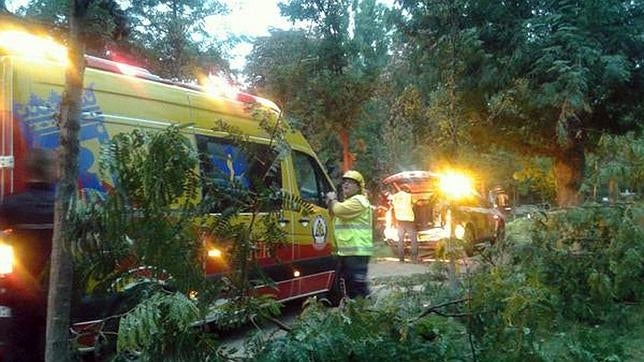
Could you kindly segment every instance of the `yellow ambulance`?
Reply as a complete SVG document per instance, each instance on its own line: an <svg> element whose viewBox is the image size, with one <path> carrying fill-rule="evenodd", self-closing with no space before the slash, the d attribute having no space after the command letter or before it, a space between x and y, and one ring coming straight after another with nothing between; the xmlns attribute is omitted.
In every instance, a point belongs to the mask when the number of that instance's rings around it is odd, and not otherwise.
<svg viewBox="0 0 644 362"><path fill-rule="evenodd" d="M248 169L250 158L271 156L271 135L260 126L250 110L253 104L277 115L280 111L272 101L224 87L214 90L178 83L160 78L143 69L113 61L87 56L80 127L79 187L101 190L104 185L98 174L98 152L114 135L136 129L152 130L161 129L173 124L189 124L184 133L207 162L200 163L204 174L213 174L212 169L237 176L240 183L253 187L247 178L266 170ZM51 40L16 30L3 30L0 34L0 199L24 189L26 177L25 157L31 148L56 149L59 145L58 113L65 81L64 77L66 50ZM329 291L334 280L334 263L332 257L332 224L325 206L325 194L333 189L332 183L309 144L298 131L291 129L284 135L291 151L282 161L275 180L284 192L298 196L312 205L312 213L306 215L288 210L278 210L287 238L277 252L277 256L259 251L259 262L265 272L275 282L276 288L266 288L261 292L273 294L277 300L284 301ZM234 127L256 144L257 155L250 155L229 141L224 132L213 130L220 120ZM0 257L0 263L9 264L1 267L0 283L11 275L11 269L28 263L20 254L4 258ZM223 272L217 263L205 263L205 274L212 275ZM11 314L11 306L3 305L0 294L0 319Z"/></svg>

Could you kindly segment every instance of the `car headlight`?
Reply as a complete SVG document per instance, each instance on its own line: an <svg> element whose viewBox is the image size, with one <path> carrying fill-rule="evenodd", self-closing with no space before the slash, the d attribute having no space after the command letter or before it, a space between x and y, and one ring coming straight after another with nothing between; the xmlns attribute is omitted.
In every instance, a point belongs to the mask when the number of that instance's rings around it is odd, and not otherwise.
<svg viewBox="0 0 644 362"><path fill-rule="evenodd" d="M10 274L13 272L14 258L14 251L12 246L0 242L0 276Z"/></svg>
<svg viewBox="0 0 644 362"><path fill-rule="evenodd" d="M439 188L442 193L447 199L455 201L473 196L475 192L472 179L464 174L451 171L441 174L439 181Z"/></svg>
<svg viewBox="0 0 644 362"><path fill-rule="evenodd" d="M458 226L457 224L454 230L454 235L457 239L461 239L462 240L465 235L465 229L462 224L461 226L460 223Z"/></svg>

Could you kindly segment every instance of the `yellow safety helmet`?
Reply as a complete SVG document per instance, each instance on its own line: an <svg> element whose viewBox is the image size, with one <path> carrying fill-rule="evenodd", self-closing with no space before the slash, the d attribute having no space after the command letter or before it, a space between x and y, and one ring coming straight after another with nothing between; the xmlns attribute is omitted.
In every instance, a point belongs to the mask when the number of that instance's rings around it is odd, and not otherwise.
<svg viewBox="0 0 644 362"><path fill-rule="evenodd" d="M350 179L356 182L357 182L361 189L362 190L364 191L365 187L365 182L363 176L357 171L353 170L349 170L343 174L342 178L345 179Z"/></svg>

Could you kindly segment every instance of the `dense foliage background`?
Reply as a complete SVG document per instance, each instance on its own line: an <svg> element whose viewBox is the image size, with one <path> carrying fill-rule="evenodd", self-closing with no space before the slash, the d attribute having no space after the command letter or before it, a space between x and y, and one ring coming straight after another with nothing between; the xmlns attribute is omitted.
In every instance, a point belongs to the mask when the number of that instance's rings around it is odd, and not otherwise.
<svg viewBox="0 0 644 362"><path fill-rule="evenodd" d="M640 101L644 96L644 39L644 6L638 1L526 1L519 3L485 1L397 0L390 8L375 0L292 0L279 2L281 13L295 24L290 30L271 30L269 35L255 39L244 71L243 86L278 103L287 119L303 131L333 175L352 166L367 174L372 192L378 192L379 182L389 174L403 170L453 167L465 169L480 178L487 186L500 185L510 191L516 203L548 203L567 206L608 197L615 201L625 189L641 194L641 177L633 173L642 168L641 124L643 109ZM211 73L232 79L226 54L239 39L215 39L204 26L209 16L229 11L221 1L151 0L127 3L103 0L91 2L84 30L88 52L147 67L159 75L176 80L196 81ZM67 23L67 0L31 1L16 13L43 22L57 25L50 30L61 34ZM616 145L624 135L638 145L621 142L627 150ZM607 156L613 152L626 155L618 161Z"/></svg>
<svg viewBox="0 0 644 362"><path fill-rule="evenodd" d="M458 290L452 290L446 277L446 267L438 263L425 275L404 279L391 279L384 293L376 293L367 300L346 302L337 309L330 310L318 304L309 305L288 336L265 342L260 337L250 343L249 351L254 351L253 359L265 361L394 360L410 361L431 360L488 361L608 361L639 360L644 354L641 345L644 288L640 282L644 276L644 231L641 222L644 212L642 204L611 207L592 206L544 214L532 219L518 219L509 225L507 239L462 265Z"/></svg>
<svg viewBox="0 0 644 362"><path fill-rule="evenodd" d="M455 288L440 265L430 274L401 286L398 280L389 293L361 301L346 301L334 310L313 302L286 337L267 341L260 337L248 343L248 358L258 360L457 360L613 361L642 358L643 209L641 204L644 151L642 128L644 89L644 2L626 0L588 1L563 0L547 1L396 0L390 9L375 0L285 0L279 5L282 14L300 25L289 30L272 30L268 36L255 39L245 72L249 90L277 101L289 122L305 133L334 178L344 169L357 168L367 176L374 197L383 176L403 170L452 167L469 170L488 186L498 184L510 190L514 203L549 203L567 208L517 220L508 227L508 237L473 260L467 260ZM74 46L76 38L65 39L69 6L80 11L82 43L90 53L145 66L165 78L190 82L221 72L232 81L226 54L232 43L211 37L204 26L206 17L227 11L220 1L150 0L129 2L40 0L30 2L16 13ZM93 267L84 270L106 280L117 277L94 256L100 255L107 240L112 253L131 253L125 235L135 235L140 240L161 240L170 246L181 237L194 238L191 220L172 217L170 205L190 189L184 173L168 175L167 188L138 199L136 192L106 202L103 209L77 204L78 248ZM123 318L122 351L142 353L144 358L225 359L202 329L191 328L204 307L185 295L201 287L191 268L174 271L186 281L147 297ZM133 167L119 185L144 190L165 152L144 151L130 159L118 153L111 155ZM125 208L133 202L150 208L145 228L116 219L90 217ZM154 147L151 136L140 134L116 139L124 146ZM195 163L194 154L176 137L172 146L184 150L187 170ZM231 278L243 282L248 266L242 257ZM262 315L264 302L245 297L246 308ZM242 251L254 239L236 229ZM161 255L153 248L135 251L149 259ZM185 261L195 259L192 247L180 252ZM190 214L201 205L184 204Z"/></svg>

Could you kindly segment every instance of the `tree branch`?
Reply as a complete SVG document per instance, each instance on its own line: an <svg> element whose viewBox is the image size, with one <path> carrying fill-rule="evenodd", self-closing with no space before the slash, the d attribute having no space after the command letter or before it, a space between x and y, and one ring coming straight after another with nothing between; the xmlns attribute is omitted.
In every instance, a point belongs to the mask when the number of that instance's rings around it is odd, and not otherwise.
<svg viewBox="0 0 644 362"><path fill-rule="evenodd" d="M279 328L287 332L291 332L292 330L292 328L276 318L268 316L264 316L267 320L273 323Z"/></svg>
<svg viewBox="0 0 644 362"><path fill-rule="evenodd" d="M464 298L456 300L450 301L429 307L414 319L415 320L421 319L431 313L435 313L442 316L466 316L470 314L468 313L450 314L437 311L441 308L449 305L458 304L466 302L470 300L470 298Z"/></svg>

